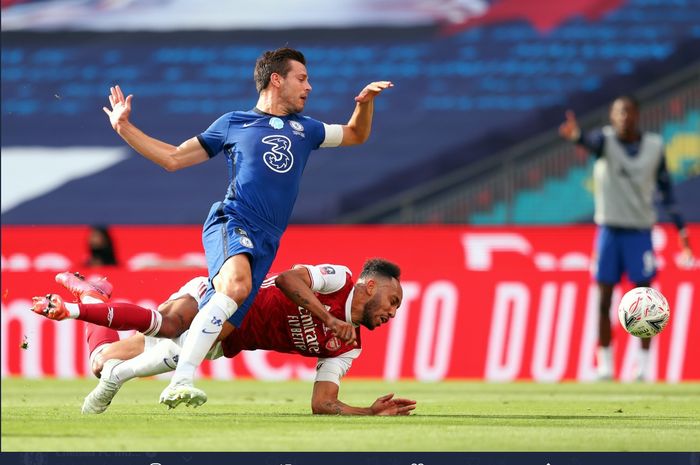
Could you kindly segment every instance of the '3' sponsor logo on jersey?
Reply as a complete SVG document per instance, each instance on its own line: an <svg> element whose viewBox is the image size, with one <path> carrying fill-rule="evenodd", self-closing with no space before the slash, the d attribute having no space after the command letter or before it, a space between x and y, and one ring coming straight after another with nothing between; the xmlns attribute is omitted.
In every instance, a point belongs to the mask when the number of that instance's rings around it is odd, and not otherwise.
<svg viewBox="0 0 700 465"><path fill-rule="evenodd" d="M292 168L294 160L291 150L291 141L286 136L280 135L270 135L262 138L262 142L271 146L271 149L263 154L263 159L265 163L269 168L278 173L286 173Z"/></svg>

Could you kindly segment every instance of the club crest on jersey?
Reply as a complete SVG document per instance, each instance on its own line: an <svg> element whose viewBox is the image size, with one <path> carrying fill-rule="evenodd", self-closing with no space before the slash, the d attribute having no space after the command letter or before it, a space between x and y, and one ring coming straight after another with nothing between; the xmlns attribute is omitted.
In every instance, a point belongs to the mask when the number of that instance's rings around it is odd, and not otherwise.
<svg viewBox="0 0 700 465"><path fill-rule="evenodd" d="M304 127L302 124L297 121L292 120L288 122L293 131L293 134L302 138L305 138Z"/></svg>
<svg viewBox="0 0 700 465"><path fill-rule="evenodd" d="M284 125L284 121L277 117L271 117L269 121L269 125L275 129L282 129Z"/></svg>
<svg viewBox="0 0 700 465"><path fill-rule="evenodd" d="M254 245L250 238L246 237L247 236L243 236L239 238L239 241L241 245L247 248L254 248Z"/></svg>
<svg viewBox="0 0 700 465"><path fill-rule="evenodd" d="M261 141L271 147L271 149L263 154L263 159L266 165L272 170L278 173L286 173L292 168L294 160L291 150L291 143L290 139L282 135L269 135L264 137Z"/></svg>
<svg viewBox="0 0 700 465"><path fill-rule="evenodd" d="M340 348L341 344L341 342L338 338L334 336L327 341L325 345L325 348L330 351L334 351Z"/></svg>
<svg viewBox="0 0 700 465"><path fill-rule="evenodd" d="M321 274L326 275L330 275L335 274L335 268L334 268L330 266L322 266L318 268L320 269Z"/></svg>

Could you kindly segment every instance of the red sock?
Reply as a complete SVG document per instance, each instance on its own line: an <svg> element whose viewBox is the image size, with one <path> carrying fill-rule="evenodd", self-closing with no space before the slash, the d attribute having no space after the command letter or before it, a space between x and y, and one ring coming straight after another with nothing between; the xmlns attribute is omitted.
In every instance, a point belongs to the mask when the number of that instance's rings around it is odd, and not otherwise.
<svg viewBox="0 0 700 465"><path fill-rule="evenodd" d="M147 335L156 335L160 328L161 321L160 314L152 310L141 307L133 304L121 302L111 302L106 304L79 304L80 314L77 319L116 330L136 330Z"/></svg>
<svg viewBox="0 0 700 465"><path fill-rule="evenodd" d="M91 356L95 349L102 345L112 343L120 340L120 337L117 331L113 329L104 327L89 323L86 323L86 333L89 352Z"/></svg>

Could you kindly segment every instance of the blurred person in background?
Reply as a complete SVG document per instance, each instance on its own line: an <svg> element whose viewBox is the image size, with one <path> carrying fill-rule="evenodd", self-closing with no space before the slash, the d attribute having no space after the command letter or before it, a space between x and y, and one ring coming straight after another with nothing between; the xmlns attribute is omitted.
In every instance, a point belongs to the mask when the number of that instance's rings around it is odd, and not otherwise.
<svg viewBox="0 0 700 465"><path fill-rule="evenodd" d="M639 130L639 103L632 96L620 96L613 101L609 113L610 125L585 133L581 131L573 111L567 111L565 122L558 128L561 137L587 148L596 159L593 171L595 212L594 220L598 227L595 246L593 271L599 288L599 342L597 362L599 380L612 380L615 374L611 343L612 337L610 311L613 290L625 272L635 287L650 287L657 270L652 243L652 229L657 219L653 196L658 191L661 195L661 203L678 229L682 253L681 266L692 266L693 256L684 219L675 206L671 180L666 163L664 145L660 135ZM636 380L648 379L650 338L642 338L637 365Z"/></svg>
<svg viewBox="0 0 700 465"><path fill-rule="evenodd" d="M281 48L263 53L257 60L253 74L259 97L255 107L247 111L233 111L222 116L202 133L176 146L148 136L129 121L133 95L125 96L118 85L110 89L110 109L103 107L114 130L138 153L171 172L202 163L223 152L228 165L229 186L224 200L213 205L205 222L202 236L207 260L210 284L183 348L178 365L170 384L161 394L160 402L173 408L183 402L190 405L206 400L206 394L194 386L194 373L227 321L236 326L240 325L276 255L281 237L288 224L297 195L302 174L311 152L319 148L364 143L370 136L375 96L393 85L390 81L371 82L355 98L355 109L346 125L323 123L301 114L311 91L305 57L299 50ZM315 315L337 336L345 342L353 342L355 337L352 325L323 312Z"/></svg>
<svg viewBox="0 0 700 465"><path fill-rule="evenodd" d="M90 228L87 242L89 250L89 256L86 261L85 265L89 267L114 266L118 265L116 258L113 242L107 226L95 225Z"/></svg>

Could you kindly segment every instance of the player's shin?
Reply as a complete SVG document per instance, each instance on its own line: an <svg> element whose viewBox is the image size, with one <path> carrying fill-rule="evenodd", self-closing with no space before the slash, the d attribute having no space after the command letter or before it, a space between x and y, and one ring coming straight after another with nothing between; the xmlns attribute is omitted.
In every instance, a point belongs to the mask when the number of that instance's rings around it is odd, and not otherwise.
<svg viewBox="0 0 700 465"><path fill-rule="evenodd" d="M191 323L189 333L186 338L181 351L176 371L170 384L192 384L196 368L201 364L209 350L215 342L223 327L223 323L231 317L238 308L237 303L223 293L217 292L201 310Z"/></svg>
<svg viewBox="0 0 700 465"><path fill-rule="evenodd" d="M646 380L648 376L649 366L649 349L642 347L639 351L637 357L637 367L635 375L635 379L638 381L642 381Z"/></svg>
<svg viewBox="0 0 700 465"><path fill-rule="evenodd" d="M154 345L146 348L144 352L133 358L125 361L114 368L112 375L118 383L123 383L133 378L153 376L174 370L177 364L180 347L173 341L169 339L159 339Z"/></svg>

